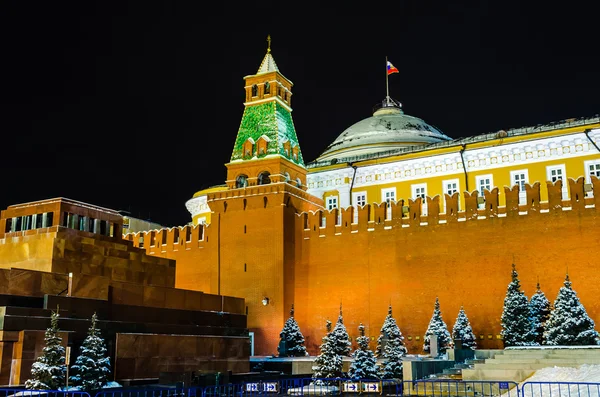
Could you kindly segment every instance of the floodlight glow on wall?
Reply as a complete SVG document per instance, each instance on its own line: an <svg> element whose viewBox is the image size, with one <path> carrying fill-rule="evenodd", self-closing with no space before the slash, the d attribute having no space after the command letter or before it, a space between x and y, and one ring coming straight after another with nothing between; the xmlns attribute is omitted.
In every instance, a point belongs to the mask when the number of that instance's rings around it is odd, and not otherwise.
<svg viewBox="0 0 600 397"><path fill-rule="evenodd" d="M269 299L268 297L264 297L262 301L262 304L265 306L269 304Z"/></svg>

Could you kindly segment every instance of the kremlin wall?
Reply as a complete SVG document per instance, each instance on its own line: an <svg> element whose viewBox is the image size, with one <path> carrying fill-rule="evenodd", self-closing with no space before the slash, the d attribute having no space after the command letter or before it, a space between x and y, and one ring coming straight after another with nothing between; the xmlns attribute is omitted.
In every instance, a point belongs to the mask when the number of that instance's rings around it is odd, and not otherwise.
<svg viewBox="0 0 600 397"><path fill-rule="evenodd" d="M570 200L562 200L562 182L526 185L527 204L519 205L519 189L504 187L507 206L498 206L499 190L486 191L486 209L478 209L478 193L464 193L465 211L458 211L458 193L445 197L445 213L439 196L428 198L428 215L422 215L420 199L368 205L357 209L358 221L354 222L354 208L300 212L295 207L294 187L284 183L247 188L243 191L214 193L208 197L214 212L212 224L130 234L125 236L139 246L139 241L166 241L161 245L143 245L148 254L177 260L176 286L245 297L249 329L255 332L255 355L276 354L279 335L292 303L310 354L317 354L327 318L335 323L342 303L345 324L351 337L358 336L357 326L362 322L374 346L390 302L410 353L422 353L422 339L432 314L435 298L439 297L443 317L450 331L461 305L465 308L481 348L502 348L500 317L513 262L517 268L523 289L529 297L534 293L537 281L552 302L563 283L567 270L582 302L593 320L600 321L600 306L596 298L600 291L597 280L592 276L599 256L600 197L584 198L584 178L569 181ZM189 229L192 237L184 250L177 250L176 236ZM600 180L593 177L593 189L600 192ZM269 305L262 306L262 297L269 297ZM550 198L540 202L542 191Z"/></svg>

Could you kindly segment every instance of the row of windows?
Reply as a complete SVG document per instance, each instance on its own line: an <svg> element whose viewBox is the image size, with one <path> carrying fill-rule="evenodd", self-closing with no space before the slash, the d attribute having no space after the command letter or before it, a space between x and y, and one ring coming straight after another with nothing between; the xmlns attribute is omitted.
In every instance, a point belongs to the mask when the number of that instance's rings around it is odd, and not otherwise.
<svg viewBox="0 0 600 397"><path fill-rule="evenodd" d="M281 97L286 101L287 101L288 97L288 91L284 89L283 91L280 85L277 88L277 95ZM269 82L265 82L264 85L263 95L270 95L271 93L271 89L270 84ZM251 87L251 93L252 97L257 97L258 95L258 86L259 85L255 84Z"/></svg>
<svg viewBox="0 0 600 397"><path fill-rule="evenodd" d="M36 229L50 227L53 225L53 212L46 213L27 215L19 217L8 218L6 222L5 233L23 231Z"/></svg>
<svg viewBox="0 0 600 397"><path fill-rule="evenodd" d="M517 185L519 189L519 198L520 204L525 204L526 198L525 184L529 183L528 169L510 171L510 178L512 186ZM480 199L480 207L484 207L484 190L491 191L494 186L492 174L476 176L476 187L479 193ZM415 200L420 197L423 201L423 213L427 214L427 204L425 200L427 193L427 183L411 184L411 191L412 199ZM547 180L553 182L560 180L565 181L566 173L565 164L561 165L547 166ZM600 178L600 160L586 162L586 182L591 184L591 175ZM450 195L460 192L459 183L459 179L443 180L443 193ZM381 190L381 200L387 202L396 201L396 187L386 188ZM352 202L354 206L363 206L367 204L367 192L354 192L352 195ZM326 199L326 208L329 210L339 207L338 200L338 196L328 196ZM563 183L562 191L563 199L568 199L568 188L567 183ZM585 193L590 196L592 191Z"/></svg>
<svg viewBox="0 0 600 397"><path fill-rule="evenodd" d="M89 232L106 236L114 237L114 223L104 220L97 219L90 217L64 212L62 218L61 226L67 227L72 229Z"/></svg>
<svg viewBox="0 0 600 397"><path fill-rule="evenodd" d="M270 173L266 171L259 173L257 180L257 184L260 185L270 184L271 182ZM248 186L248 176L244 174L240 174L236 179L236 183L235 188L244 188ZM284 175L285 182L290 183L291 179L289 173L285 172ZM301 187L303 185L299 177L295 180L297 187Z"/></svg>
<svg viewBox="0 0 600 397"><path fill-rule="evenodd" d="M107 236L114 236L114 224L107 221L65 212L62 214L61 226L77 230L90 232ZM18 217L8 218L6 223L5 232L17 232L30 230L49 227L53 226L53 212L34 214Z"/></svg>

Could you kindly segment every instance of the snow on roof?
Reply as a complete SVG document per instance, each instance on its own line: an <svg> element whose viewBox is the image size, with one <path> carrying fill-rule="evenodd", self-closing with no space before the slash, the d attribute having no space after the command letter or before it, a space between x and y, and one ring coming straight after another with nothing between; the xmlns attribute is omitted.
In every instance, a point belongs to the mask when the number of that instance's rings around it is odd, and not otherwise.
<svg viewBox="0 0 600 397"><path fill-rule="evenodd" d="M268 52L263 59L259 68L256 75L260 74L267 73L275 71L279 71L274 59L270 52Z"/></svg>

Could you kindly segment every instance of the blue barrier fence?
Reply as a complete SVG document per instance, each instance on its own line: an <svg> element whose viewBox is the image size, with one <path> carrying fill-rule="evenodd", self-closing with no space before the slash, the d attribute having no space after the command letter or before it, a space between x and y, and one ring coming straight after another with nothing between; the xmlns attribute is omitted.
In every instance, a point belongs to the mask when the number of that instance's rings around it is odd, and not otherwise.
<svg viewBox="0 0 600 397"><path fill-rule="evenodd" d="M315 379L309 378L293 378L268 381L262 381L202 387L154 387L106 390L96 393L93 397L248 397L259 396L264 397L280 395L293 396L348 396L352 395L385 396L478 397L600 397L600 383L572 382L526 382L520 385L514 382L496 381L478 381L433 379L410 381L378 380L357 380L334 378ZM79 391L31 390L12 388L0 389L0 397L91 397L89 393Z"/></svg>
<svg viewBox="0 0 600 397"><path fill-rule="evenodd" d="M12 396L17 397L91 397L87 392L77 391L44 390L43 391L14 388L0 388L0 397L8 397Z"/></svg>

